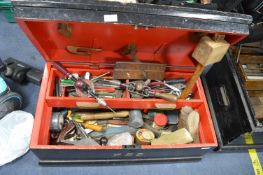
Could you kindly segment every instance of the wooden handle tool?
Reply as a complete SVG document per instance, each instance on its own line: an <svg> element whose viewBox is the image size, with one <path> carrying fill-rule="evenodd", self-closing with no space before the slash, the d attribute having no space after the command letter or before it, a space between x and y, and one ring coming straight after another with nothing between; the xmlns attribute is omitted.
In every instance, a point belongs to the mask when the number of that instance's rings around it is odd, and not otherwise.
<svg viewBox="0 0 263 175"><path fill-rule="evenodd" d="M214 38L214 40L207 36L203 36L199 42L197 46L192 55L193 58L197 61L198 61L198 64L194 73L192 77L188 82L185 88L180 97L180 99L185 99L189 94L194 86L195 82L198 80L204 69L207 65L213 64L222 60L222 59L226 53L230 45L229 43L224 40L224 36L221 36L216 34L213 38Z"/></svg>
<svg viewBox="0 0 263 175"><path fill-rule="evenodd" d="M100 132L101 130L102 132L105 128L102 126L98 125L94 125L86 123L85 122L84 127L87 129L89 129Z"/></svg>
<svg viewBox="0 0 263 175"><path fill-rule="evenodd" d="M73 115L80 116L82 121L83 119L84 121L89 120L108 119L115 118L115 117L118 118L124 118L129 116L129 111L120 111L118 112L113 113L109 112L95 113L86 113L82 112L76 113Z"/></svg>
<svg viewBox="0 0 263 175"><path fill-rule="evenodd" d="M192 89L194 86L194 85L199 78L203 71L205 67L199 63L198 64L194 73L190 80L187 82L186 87L182 93L180 97L180 99L186 99L189 94L191 93Z"/></svg>
<svg viewBox="0 0 263 175"><path fill-rule="evenodd" d="M162 93L154 92L154 96L160 98L161 98L168 101L172 102L176 102L178 98L176 98L178 97L172 94Z"/></svg>

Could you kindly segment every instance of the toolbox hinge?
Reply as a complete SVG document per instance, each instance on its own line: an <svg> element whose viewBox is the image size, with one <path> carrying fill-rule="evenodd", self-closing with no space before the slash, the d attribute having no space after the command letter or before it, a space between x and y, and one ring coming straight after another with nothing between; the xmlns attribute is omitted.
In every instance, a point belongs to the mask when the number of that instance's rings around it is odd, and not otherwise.
<svg viewBox="0 0 263 175"><path fill-rule="evenodd" d="M116 65L112 63L98 63L82 62L70 62L66 61L66 62L64 61L59 62L62 64L80 65L90 66L88 67L91 69L99 69L103 67L113 67ZM51 61L50 61L51 63L53 62Z"/></svg>

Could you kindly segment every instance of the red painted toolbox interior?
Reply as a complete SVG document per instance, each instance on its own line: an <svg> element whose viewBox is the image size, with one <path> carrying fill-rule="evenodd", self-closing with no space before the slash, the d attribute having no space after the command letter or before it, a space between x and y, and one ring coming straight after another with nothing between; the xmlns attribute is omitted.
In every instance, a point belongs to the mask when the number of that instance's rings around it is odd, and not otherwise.
<svg viewBox="0 0 263 175"><path fill-rule="evenodd" d="M153 28L137 27L129 25L101 23L73 22L65 22L72 26L72 37L66 37L60 34L57 29L59 23L63 23L63 21L38 21L21 19L17 19L19 24L42 55L47 62L45 69L35 116L35 120L31 142L31 148L38 149L122 149L122 146L75 146L53 145L49 145L49 128L52 110L55 107L65 107L72 108L76 107L76 102L89 102L94 103L95 99L89 98L67 97L53 97L55 77L63 77L56 69L52 67L52 61L61 61L66 67L71 72L83 74L88 71L93 75L98 75L105 72L113 70L112 64L118 61L132 61L129 56L124 56L120 53L121 49L130 44L135 44L137 47L137 56L141 62L150 62L167 64L169 66L165 74L165 79L176 78L184 78L189 79L194 70L189 67L197 65L191 57L192 52L196 45L203 31L198 31L186 29L165 28L159 27ZM192 144L161 146L142 146L142 149L165 148L182 148L205 147L217 147L217 141L213 125L201 82L199 79L194 88L195 95L193 100L179 100L175 103L178 109L188 104L199 112L201 120L199 130L200 144ZM127 91L124 98L110 99L105 99L109 106L115 109L155 109L155 104L172 104L162 99L131 99ZM98 48L103 50L100 52L94 52L90 55L78 55L70 53L64 48L69 45L81 47ZM245 36L239 35L226 34L226 40L233 45ZM178 66L189 66L180 69Z"/></svg>

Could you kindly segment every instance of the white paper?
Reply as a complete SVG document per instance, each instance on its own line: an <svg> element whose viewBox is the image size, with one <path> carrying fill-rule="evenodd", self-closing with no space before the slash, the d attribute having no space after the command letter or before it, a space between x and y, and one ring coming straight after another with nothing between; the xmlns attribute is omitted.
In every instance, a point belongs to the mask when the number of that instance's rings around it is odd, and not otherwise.
<svg viewBox="0 0 263 175"><path fill-rule="evenodd" d="M118 18L117 14L113 14L109 15L104 15L104 22L118 22Z"/></svg>

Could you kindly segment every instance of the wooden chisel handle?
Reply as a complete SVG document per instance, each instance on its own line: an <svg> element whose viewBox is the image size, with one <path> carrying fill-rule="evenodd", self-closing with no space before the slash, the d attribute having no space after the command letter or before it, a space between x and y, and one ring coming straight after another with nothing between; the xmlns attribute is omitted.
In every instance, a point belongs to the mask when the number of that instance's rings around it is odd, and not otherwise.
<svg viewBox="0 0 263 175"><path fill-rule="evenodd" d="M73 115L80 116L81 118L81 120L92 120L105 119L118 118L124 118L129 116L129 111L121 111L117 112L114 113L112 112L94 113L76 113Z"/></svg>
<svg viewBox="0 0 263 175"><path fill-rule="evenodd" d="M172 94L163 93L155 92L154 95L156 97L161 98L168 101L172 102L176 102L178 98L176 98L178 97Z"/></svg>
<svg viewBox="0 0 263 175"><path fill-rule="evenodd" d="M190 80L187 82L186 87L183 91L180 97L180 99L186 99L189 94L191 93L192 89L194 86L194 85L199 78L203 71L205 67L203 65L199 64L198 64L194 73Z"/></svg>

